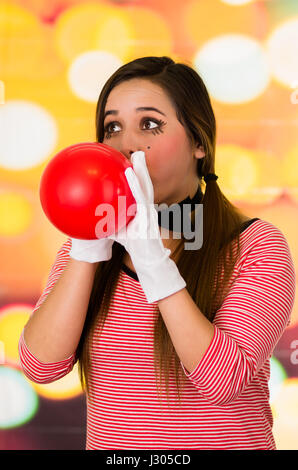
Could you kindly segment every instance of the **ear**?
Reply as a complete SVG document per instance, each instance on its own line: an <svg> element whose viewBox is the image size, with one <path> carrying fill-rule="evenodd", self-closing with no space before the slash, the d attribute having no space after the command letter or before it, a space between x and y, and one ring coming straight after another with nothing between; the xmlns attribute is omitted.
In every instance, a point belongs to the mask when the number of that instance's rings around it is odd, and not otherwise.
<svg viewBox="0 0 298 470"><path fill-rule="evenodd" d="M198 144L194 149L194 157L197 159L203 158L205 157L205 153L204 149L202 145Z"/></svg>

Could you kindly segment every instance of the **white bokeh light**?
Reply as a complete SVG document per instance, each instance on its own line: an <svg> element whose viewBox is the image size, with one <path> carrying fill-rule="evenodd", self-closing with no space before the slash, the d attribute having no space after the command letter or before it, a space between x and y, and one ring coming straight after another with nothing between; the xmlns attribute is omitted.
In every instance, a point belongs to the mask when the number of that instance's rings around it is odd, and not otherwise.
<svg viewBox="0 0 298 470"><path fill-rule="evenodd" d="M289 87L293 87L293 83L297 82L298 76L298 18L295 18L284 23L276 28L268 38L267 43L268 56L272 74L276 79L276 80Z"/></svg>
<svg viewBox="0 0 298 470"><path fill-rule="evenodd" d="M231 104L236 104L250 101L262 94L268 85L270 80L270 74L268 60L265 52L259 42L252 38L238 34L231 34L217 37L205 43L202 48L198 51L193 60L194 66L204 81L210 94L218 101Z"/></svg>
<svg viewBox="0 0 298 470"><path fill-rule="evenodd" d="M74 60L69 69L68 76L69 85L73 93L82 100L89 102L97 102L101 90L107 80L123 63L118 57L110 53L102 51L89 51L80 55Z"/></svg>
<svg viewBox="0 0 298 470"><path fill-rule="evenodd" d="M47 158L56 146L58 132L55 121L51 114L42 107L32 102L20 100L11 100L0 106L0 166L13 170L21 170L30 168L40 164Z"/></svg>

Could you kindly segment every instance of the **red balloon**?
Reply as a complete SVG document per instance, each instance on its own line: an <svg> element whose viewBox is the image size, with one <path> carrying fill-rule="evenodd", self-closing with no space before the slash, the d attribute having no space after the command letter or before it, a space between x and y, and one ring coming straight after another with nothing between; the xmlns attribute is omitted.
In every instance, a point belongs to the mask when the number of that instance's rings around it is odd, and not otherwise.
<svg viewBox="0 0 298 470"><path fill-rule="evenodd" d="M49 162L42 175L40 185L40 198L42 207L46 215L53 225L65 234L73 238L84 239L104 238L116 232L125 226L134 218L136 211L136 202L132 194L124 173L126 169L132 166L122 153L105 144L95 142L91 143L86 142L70 146L61 151Z"/></svg>

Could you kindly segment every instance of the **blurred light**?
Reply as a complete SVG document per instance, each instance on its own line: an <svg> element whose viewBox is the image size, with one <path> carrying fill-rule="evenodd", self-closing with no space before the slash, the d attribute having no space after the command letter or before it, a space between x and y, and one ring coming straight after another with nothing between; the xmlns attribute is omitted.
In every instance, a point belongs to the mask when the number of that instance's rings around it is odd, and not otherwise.
<svg viewBox="0 0 298 470"><path fill-rule="evenodd" d="M275 414L273 432L278 450L298 450L298 378L287 378L282 384L274 401L273 406Z"/></svg>
<svg viewBox="0 0 298 470"><path fill-rule="evenodd" d="M22 195L15 192L9 191L0 191L0 236L15 236L23 233L27 230L31 223L33 218L33 212L32 207L29 201Z"/></svg>
<svg viewBox="0 0 298 470"><path fill-rule="evenodd" d="M5 102L5 86L3 81L1 79L0 82L0 105L4 104Z"/></svg>
<svg viewBox="0 0 298 470"><path fill-rule="evenodd" d="M220 175L221 182L220 184L224 191L230 192L230 196L237 197L244 195L256 184L259 177L258 168L252 157L252 153L250 150L233 145L218 145L216 156L216 171L218 175Z"/></svg>
<svg viewBox="0 0 298 470"><path fill-rule="evenodd" d="M271 153L259 150L252 150L243 146L231 144L218 144L216 152L216 172L219 176L220 180L220 186L227 197L233 199L234 203L239 204L245 202L251 204L261 205L268 204L276 200L282 192L282 187L276 184L280 171L280 162L277 156Z"/></svg>
<svg viewBox="0 0 298 470"><path fill-rule="evenodd" d="M113 6L101 3L87 3L73 6L65 10L58 18L55 24L55 42L57 50L62 59L68 63L73 61L79 55L94 49L108 52L117 56L122 60L127 54L127 50L131 47L129 35L131 28L127 21L127 17L121 9Z"/></svg>
<svg viewBox="0 0 298 470"><path fill-rule="evenodd" d="M217 0L200 1L196 0L188 0L184 5L184 11L180 20L184 27L185 42L193 42L195 46L200 47L207 41L222 35L231 34L241 34L245 36L253 37L257 40L263 41L263 39L268 34L269 20L268 7L261 2L246 3L239 7L231 7L231 5Z"/></svg>
<svg viewBox="0 0 298 470"><path fill-rule="evenodd" d="M35 15L27 9L19 6L10 1L0 1L0 50L1 78L21 76L23 78L28 76L34 76L34 71L45 51L44 34L44 30Z"/></svg>
<svg viewBox="0 0 298 470"><path fill-rule="evenodd" d="M255 0L221 0L223 4L224 3L230 5L234 5L239 6L237 5L242 5L250 3Z"/></svg>
<svg viewBox="0 0 298 470"><path fill-rule="evenodd" d="M283 185L288 188L298 188L298 144L292 148L283 156L282 165L282 175Z"/></svg>
<svg viewBox="0 0 298 470"><path fill-rule="evenodd" d="M12 368L5 366L0 366L0 429L7 429L20 426L32 419L32 418L37 412L39 402L38 397L34 390L21 372Z"/></svg>
<svg viewBox="0 0 298 470"><path fill-rule="evenodd" d="M293 83L297 81L298 73L298 18L294 18L289 20L275 28L269 37L267 41L268 56L272 74L275 79L280 83L288 87L292 87Z"/></svg>
<svg viewBox="0 0 298 470"><path fill-rule="evenodd" d="M287 377L287 375L286 371L279 361L273 356L272 356L270 360L270 378L269 383L270 399L270 403L274 402L274 401L280 390L280 388L283 382Z"/></svg>
<svg viewBox="0 0 298 470"><path fill-rule="evenodd" d="M69 68L68 79L71 89L75 95L84 100L90 102L97 102L101 90L107 80L123 63L116 57L110 53L99 51L91 51L82 54L76 58Z"/></svg>
<svg viewBox="0 0 298 470"><path fill-rule="evenodd" d="M127 51L126 61L129 61L139 57L150 56L172 56L173 48L173 39L171 30L164 17L157 12L150 8L146 8L142 6L128 6L125 10L127 17L127 21L131 28L131 31L128 38L130 47ZM110 34L107 31L106 35Z"/></svg>
<svg viewBox="0 0 298 470"><path fill-rule="evenodd" d="M248 150L231 146L219 146L217 152L217 171L221 179L221 187L229 194L231 198L236 199L247 196L250 190L256 185L259 178L259 174L258 167L251 157L251 154Z"/></svg>
<svg viewBox="0 0 298 470"><path fill-rule="evenodd" d="M250 101L261 95L269 84L270 78L266 55L258 41L246 36L238 34L230 34L217 37L205 43L202 47L196 54L194 58L194 65L197 71L205 82L208 90L213 97L220 102L234 104L242 103Z"/></svg>
<svg viewBox="0 0 298 470"><path fill-rule="evenodd" d="M270 222L282 231L287 241L294 264L295 264L298 259L298 246L297 242L298 236L298 225L296 222L298 214L298 207L286 191L285 191L271 204L258 208L254 208L254 216ZM291 328L298 326L298 303L296 297L291 313ZM296 279L296 284L298 280Z"/></svg>
<svg viewBox="0 0 298 470"><path fill-rule="evenodd" d="M80 381L78 373L78 367L76 363L71 371L66 375L60 379L48 384L44 384L32 383L32 385L39 395L49 399L57 400L70 399L82 394L82 390Z"/></svg>
<svg viewBox="0 0 298 470"><path fill-rule="evenodd" d="M94 45L96 49L110 53L120 58L123 62L127 62L134 44L134 27L127 13L132 7L130 6L128 10L117 8L106 10L100 16L94 32Z"/></svg>
<svg viewBox="0 0 298 470"><path fill-rule="evenodd" d="M33 309L33 305L23 304L11 304L7 306L0 309L0 342L4 343L5 362L11 362L19 364L18 344L22 330L29 319L31 313Z"/></svg>
<svg viewBox="0 0 298 470"><path fill-rule="evenodd" d="M286 20L292 17L297 16L298 12L298 4L297 0L271 1L266 2L266 7L270 16L270 23L273 24L282 23L280 22Z"/></svg>
<svg viewBox="0 0 298 470"><path fill-rule="evenodd" d="M55 147L57 139L57 131L55 121L51 115L42 107L34 103L25 101L11 100L0 107L0 166L10 169L17 170L21 170L29 168L42 163L49 155Z"/></svg>

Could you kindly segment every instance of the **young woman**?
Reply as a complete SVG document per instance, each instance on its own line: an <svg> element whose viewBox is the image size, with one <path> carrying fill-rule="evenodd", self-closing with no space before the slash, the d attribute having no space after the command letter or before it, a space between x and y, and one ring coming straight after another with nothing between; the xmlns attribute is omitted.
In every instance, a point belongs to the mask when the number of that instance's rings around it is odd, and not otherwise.
<svg viewBox="0 0 298 470"><path fill-rule="evenodd" d="M134 165L125 175L137 202L137 214L125 230L108 238L91 241L66 240L58 253L46 286L20 338L19 351L24 373L34 382L49 383L69 373L77 360L87 398L87 449L275 449L268 385L271 355L289 321L295 294L295 272L288 244L280 230L269 222L257 218L249 219L227 200L221 191L215 173L216 123L207 90L199 75L190 67L165 57L144 57L124 65L111 76L100 94L96 115L97 140L107 144L122 152ZM165 228L152 204L178 205L182 209L190 203L203 205L203 243L200 249L185 249L186 238L182 230L179 239L172 221ZM188 214L194 223L196 210ZM148 211L139 210L143 203Z"/></svg>

